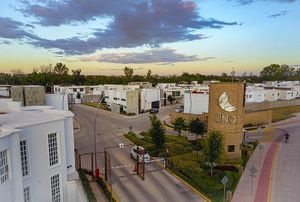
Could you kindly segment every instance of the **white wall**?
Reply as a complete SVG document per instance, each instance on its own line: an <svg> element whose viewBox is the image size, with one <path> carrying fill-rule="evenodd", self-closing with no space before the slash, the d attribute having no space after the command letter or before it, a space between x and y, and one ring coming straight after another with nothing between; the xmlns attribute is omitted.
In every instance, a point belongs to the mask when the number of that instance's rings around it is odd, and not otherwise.
<svg viewBox="0 0 300 202"><path fill-rule="evenodd" d="M264 93L265 101L274 101L278 100L278 94L276 90L272 89L268 90L265 90Z"/></svg>
<svg viewBox="0 0 300 202"><path fill-rule="evenodd" d="M45 97L45 104L48 106L52 106L56 109L61 110L66 110L67 112L68 108L68 97L67 95L57 94L46 94Z"/></svg>
<svg viewBox="0 0 300 202"><path fill-rule="evenodd" d="M160 89L152 88L150 89L141 89L140 96L140 105L141 111L146 111L151 109L152 107L152 102L155 102L160 101Z"/></svg>
<svg viewBox="0 0 300 202"><path fill-rule="evenodd" d="M245 99L247 100L244 100L248 103L252 103L251 102L255 103L259 103L264 102L265 99L264 94L264 90L255 90L251 91L246 91Z"/></svg>
<svg viewBox="0 0 300 202"><path fill-rule="evenodd" d="M184 113L188 113L197 114L207 113L208 111L209 94L191 93L185 93L184 96Z"/></svg>
<svg viewBox="0 0 300 202"><path fill-rule="evenodd" d="M10 93L9 92L9 87L1 86L0 87L0 96L9 97Z"/></svg>

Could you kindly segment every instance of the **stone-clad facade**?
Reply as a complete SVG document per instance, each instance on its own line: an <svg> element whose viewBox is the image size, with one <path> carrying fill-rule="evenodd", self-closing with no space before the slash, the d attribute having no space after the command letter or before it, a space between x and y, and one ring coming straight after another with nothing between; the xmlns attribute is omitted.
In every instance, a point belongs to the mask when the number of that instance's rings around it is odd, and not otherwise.
<svg viewBox="0 0 300 202"><path fill-rule="evenodd" d="M208 116L208 131L219 131L224 137L224 148L225 158L239 160L241 157L241 147L243 136L243 127L244 107L244 103L245 83L211 83L210 86L209 107Z"/></svg>

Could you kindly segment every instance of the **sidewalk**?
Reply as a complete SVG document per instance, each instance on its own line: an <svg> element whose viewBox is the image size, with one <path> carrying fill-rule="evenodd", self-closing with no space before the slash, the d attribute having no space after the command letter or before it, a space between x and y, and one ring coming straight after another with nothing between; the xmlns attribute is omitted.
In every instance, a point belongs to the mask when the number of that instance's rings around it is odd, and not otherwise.
<svg viewBox="0 0 300 202"><path fill-rule="evenodd" d="M90 185L95 196L97 202L108 202L107 198L102 191L99 186L95 181L91 181L92 179L93 178L89 175L86 175L87 177L90 181Z"/></svg>
<svg viewBox="0 0 300 202"><path fill-rule="evenodd" d="M264 146L262 150L258 145L248 162L239 182L236 190L233 196L233 202L239 202L243 201L244 202L266 202L268 199L269 189L272 172L273 162L277 151L278 145L281 140L283 132L276 130L274 136L273 142L263 142L260 144ZM255 177L250 177L250 173L251 175L250 168L254 166L257 170L257 174L256 172Z"/></svg>

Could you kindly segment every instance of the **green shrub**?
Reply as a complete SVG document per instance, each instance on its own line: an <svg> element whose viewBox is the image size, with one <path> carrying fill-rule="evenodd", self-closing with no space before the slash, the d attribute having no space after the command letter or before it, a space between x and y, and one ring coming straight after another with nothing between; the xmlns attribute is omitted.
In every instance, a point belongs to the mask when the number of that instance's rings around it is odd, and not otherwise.
<svg viewBox="0 0 300 202"><path fill-rule="evenodd" d="M90 181L89 183L88 179L85 174L85 171L81 169L78 170L79 176L81 181L87 196L88 197L88 201L91 202L96 202L96 199L91 187L90 186Z"/></svg>
<svg viewBox="0 0 300 202"><path fill-rule="evenodd" d="M107 186L107 185L102 178L98 178L97 181L100 186L102 189L108 200L109 200L110 202L112 197L112 201L116 202L115 198L113 197L111 191Z"/></svg>

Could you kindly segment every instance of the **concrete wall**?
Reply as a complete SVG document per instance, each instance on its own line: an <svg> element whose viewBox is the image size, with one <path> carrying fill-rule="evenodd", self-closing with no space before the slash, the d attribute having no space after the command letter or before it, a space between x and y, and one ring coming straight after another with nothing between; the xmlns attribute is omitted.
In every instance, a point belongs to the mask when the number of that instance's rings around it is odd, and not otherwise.
<svg viewBox="0 0 300 202"><path fill-rule="evenodd" d="M22 103L20 104L23 106L33 106L44 105L45 103L45 88L42 86L14 86L12 87L11 88L11 96L13 101L17 101Z"/></svg>
<svg viewBox="0 0 300 202"><path fill-rule="evenodd" d="M45 88L42 86L26 86L24 87L24 91L25 105L28 106L32 106L45 105Z"/></svg>
<svg viewBox="0 0 300 202"><path fill-rule="evenodd" d="M190 122L188 121L199 118L200 120L206 124L207 124L207 119L208 115L207 113L201 114L191 114L187 113L171 112L170 117L170 122L172 123L176 122L175 121L178 117L182 117L186 122Z"/></svg>
<svg viewBox="0 0 300 202"><path fill-rule="evenodd" d="M266 110L262 111L250 112L245 112L244 115L244 125L249 124L256 125L263 124L267 124L272 123L272 111L270 110Z"/></svg>
<svg viewBox="0 0 300 202"><path fill-rule="evenodd" d="M135 115L139 114L139 90L133 90L131 91L127 91L126 94L126 113L129 114L137 114Z"/></svg>
<svg viewBox="0 0 300 202"><path fill-rule="evenodd" d="M92 102L99 103L101 99L99 98L101 98L100 95L83 95L82 101L83 103L88 102Z"/></svg>
<svg viewBox="0 0 300 202"><path fill-rule="evenodd" d="M266 110L274 108L283 107L291 106L300 105L300 99L295 99L293 100L285 100L269 102L257 103L247 103L245 107L245 110L250 111L255 111Z"/></svg>
<svg viewBox="0 0 300 202"><path fill-rule="evenodd" d="M12 101L14 101L21 102L21 106L24 106L25 105L24 98L23 87L21 86L15 86L11 87L11 95Z"/></svg>
<svg viewBox="0 0 300 202"><path fill-rule="evenodd" d="M120 114L120 105L119 104L111 103L111 112L115 113Z"/></svg>

